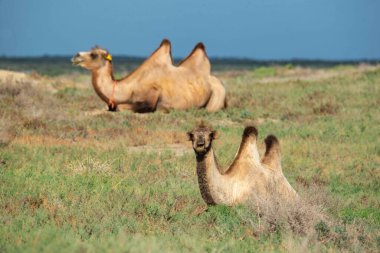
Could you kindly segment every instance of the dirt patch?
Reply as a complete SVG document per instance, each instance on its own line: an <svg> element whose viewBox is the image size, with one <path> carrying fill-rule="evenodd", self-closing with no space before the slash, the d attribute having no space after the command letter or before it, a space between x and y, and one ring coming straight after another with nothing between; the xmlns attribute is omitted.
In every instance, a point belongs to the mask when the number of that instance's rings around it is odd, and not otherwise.
<svg viewBox="0 0 380 253"><path fill-rule="evenodd" d="M241 123L232 121L233 120L227 119L221 119L223 120L218 120L214 122L215 125L220 126L237 126L241 125Z"/></svg>
<svg viewBox="0 0 380 253"><path fill-rule="evenodd" d="M89 142L84 139L81 140L79 139L75 141L73 140L57 138L50 136L46 136L26 135L22 135L24 136L19 136L14 139L12 143L14 144L18 144L36 146L45 146L49 147L60 146L71 146L75 145L86 146L90 146L94 144L89 144Z"/></svg>
<svg viewBox="0 0 380 253"><path fill-rule="evenodd" d="M47 91L53 93L57 92L57 90L50 84L54 82L53 81L53 80L46 77L43 77L35 73L29 74L18 72L13 71L3 70L0 69L0 83L4 83L4 84L12 86L20 84L26 83L30 84L32 88L37 88L37 86L40 90L42 88Z"/></svg>
<svg viewBox="0 0 380 253"><path fill-rule="evenodd" d="M83 147L94 147L107 149L112 148L117 146L117 143L109 142L103 142L82 138L77 138L74 140L57 138L50 136L35 136L25 135L16 137L12 142L12 144L18 144L30 146L42 146L53 147L57 146L70 147L76 146ZM152 152L163 153L167 151L173 152L177 156L182 156L183 154L191 152L191 146L183 144L169 144L160 146L156 145L150 145L128 146L123 148L127 148L127 152Z"/></svg>
<svg viewBox="0 0 380 253"><path fill-rule="evenodd" d="M317 115L333 115L338 113L340 108L340 104L336 101L335 97L332 96L326 93L319 91L314 91L314 92L305 96L300 100L300 104L301 104L308 107L312 109L313 113Z"/></svg>
<svg viewBox="0 0 380 253"><path fill-rule="evenodd" d="M337 77L341 77L349 75L361 74L368 71L378 70L380 66L372 66L363 64L356 68L348 69L344 69L332 71L329 69L317 69L305 68L297 67L293 69L280 71L281 69L278 71L279 75L272 77L267 77L259 79L255 82L260 83L284 83L294 81L317 81L324 80Z"/></svg>
<svg viewBox="0 0 380 253"><path fill-rule="evenodd" d="M0 70L0 80L2 81L10 79L12 79L17 82L24 81L28 80L29 79L27 74L21 72L17 72L5 70Z"/></svg>
<svg viewBox="0 0 380 253"><path fill-rule="evenodd" d="M136 146L132 146L128 147L128 151L133 152L142 152L146 153L153 152L162 153L167 151L171 151L172 152L177 156L181 156L192 151L190 145L186 146L182 144L168 144L170 145L162 146L152 146L146 145Z"/></svg>

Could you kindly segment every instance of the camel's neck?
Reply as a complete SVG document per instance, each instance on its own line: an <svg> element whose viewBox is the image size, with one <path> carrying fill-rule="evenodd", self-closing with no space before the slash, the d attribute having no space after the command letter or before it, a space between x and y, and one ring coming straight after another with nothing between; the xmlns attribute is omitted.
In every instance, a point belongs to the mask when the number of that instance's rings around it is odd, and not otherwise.
<svg viewBox="0 0 380 253"><path fill-rule="evenodd" d="M113 72L112 65L109 61L105 65L98 69L92 71L92 83L95 90L98 95L101 99L107 103L112 99L114 100L115 104L127 103L130 98L132 91L131 92L132 87L132 83L125 79L120 81L116 81L113 76Z"/></svg>
<svg viewBox="0 0 380 253"><path fill-rule="evenodd" d="M223 176L220 171L217 163L215 155L212 148L206 153L201 155L197 154L197 169L198 181L202 197L208 205L220 204L222 197L218 194L224 194L215 188L225 185L221 181L223 180Z"/></svg>

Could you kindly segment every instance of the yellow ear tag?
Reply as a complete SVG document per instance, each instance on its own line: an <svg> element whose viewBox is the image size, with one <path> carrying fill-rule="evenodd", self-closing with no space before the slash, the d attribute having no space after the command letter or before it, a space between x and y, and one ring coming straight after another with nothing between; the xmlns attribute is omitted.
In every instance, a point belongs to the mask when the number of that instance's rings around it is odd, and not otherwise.
<svg viewBox="0 0 380 253"><path fill-rule="evenodd" d="M106 60L111 61L112 61L112 57L111 54L107 54L105 58Z"/></svg>

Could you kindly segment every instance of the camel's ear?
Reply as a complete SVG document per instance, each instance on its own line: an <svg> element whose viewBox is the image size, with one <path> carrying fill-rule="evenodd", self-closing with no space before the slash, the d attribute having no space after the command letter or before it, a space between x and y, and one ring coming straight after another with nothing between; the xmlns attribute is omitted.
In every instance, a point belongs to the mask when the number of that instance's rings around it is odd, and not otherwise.
<svg viewBox="0 0 380 253"><path fill-rule="evenodd" d="M188 139L189 141L193 141L193 138L194 136L192 132L187 132Z"/></svg>
<svg viewBox="0 0 380 253"><path fill-rule="evenodd" d="M210 135L210 139L216 139L218 136L218 134L216 130L212 130L214 131L211 131Z"/></svg>
<svg viewBox="0 0 380 253"><path fill-rule="evenodd" d="M111 62L112 62L112 57L110 53L108 53L105 55L105 59Z"/></svg>

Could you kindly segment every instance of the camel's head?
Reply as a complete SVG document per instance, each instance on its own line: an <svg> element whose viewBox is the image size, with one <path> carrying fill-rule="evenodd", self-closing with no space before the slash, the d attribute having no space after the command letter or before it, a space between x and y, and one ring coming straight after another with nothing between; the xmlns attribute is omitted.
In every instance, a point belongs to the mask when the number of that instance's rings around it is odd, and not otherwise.
<svg viewBox="0 0 380 253"><path fill-rule="evenodd" d="M108 51L99 47L95 47L90 50L91 51L85 52L78 52L71 60L74 65L76 65L80 66L89 70L94 70L99 68L103 66L108 62L112 62L112 57L108 52Z"/></svg>
<svg viewBox="0 0 380 253"><path fill-rule="evenodd" d="M193 148L196 153L199 154L203 154L210 150L212 143L212 142L216 137L216 131L202 124L202 125L187 133L188 136L190 141L192 141Z"/></svg>

